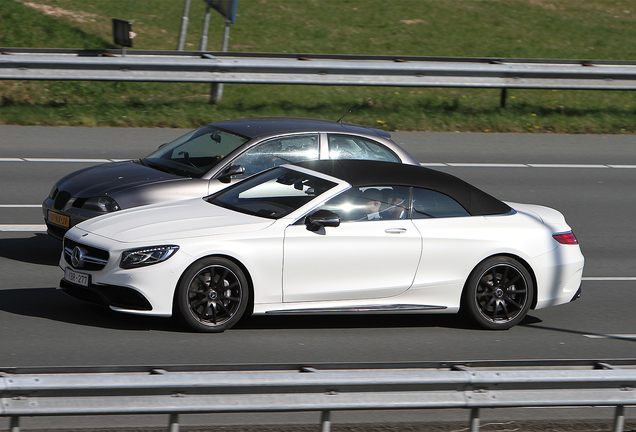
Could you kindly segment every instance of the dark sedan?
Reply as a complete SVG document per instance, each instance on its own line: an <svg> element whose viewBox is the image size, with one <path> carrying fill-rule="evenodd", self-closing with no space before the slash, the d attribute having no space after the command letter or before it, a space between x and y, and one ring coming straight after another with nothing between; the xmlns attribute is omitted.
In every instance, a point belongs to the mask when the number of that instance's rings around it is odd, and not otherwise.
<svg viewBox="0 0 636 432"><path fill-rule="evenodd" d="M142 159L103 164L77 171L62 178L53 187L43 204L43 214L49 234L59 239L74 225L90 218L123 209L144 205L209 195L238 180L278 165L311 160L336 159L355 159L385 161L419 165L413 157L391 140L389 133L375 128L324 120L300 118L249 118L211 123L159 147L157 151Z"/></svg>

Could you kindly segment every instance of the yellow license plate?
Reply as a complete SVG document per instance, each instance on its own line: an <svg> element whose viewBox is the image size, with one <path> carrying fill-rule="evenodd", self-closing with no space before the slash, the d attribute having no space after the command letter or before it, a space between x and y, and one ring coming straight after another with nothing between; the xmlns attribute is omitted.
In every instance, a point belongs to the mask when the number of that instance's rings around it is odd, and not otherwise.
<svg viewBox="0 0 636 432"><path fill-rule="evenodd" d="M70 218L67 216L63 215L50 211L49 210L48 219L50 223L67 228L71 227L70 226Z"/></svg>

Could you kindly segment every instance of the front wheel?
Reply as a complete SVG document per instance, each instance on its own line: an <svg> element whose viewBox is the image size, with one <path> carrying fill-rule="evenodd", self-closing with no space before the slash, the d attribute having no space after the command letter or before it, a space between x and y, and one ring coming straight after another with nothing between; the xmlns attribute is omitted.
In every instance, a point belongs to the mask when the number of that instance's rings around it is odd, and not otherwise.
<svg viewBox="0 0 636 432"><path fill-rule="evenodd" d="M474 320L481 326L488 329L499 330L509 329L523 320L527 313L533 301L534 293L533 281L526 268L515 259L508 257L492 257L479 264L473 271L469 277L466 285L465 300L468 311Z"/></svg>
<svg viewBox="0 0 636 432"><path fill-rule="evenodd" d="M210 257L198 261L189 267L183 275L176 291L176 309L183 321L193 329L202 332L223 332L237 323L245 311L249 300L249 289L247 280L242 270L233 262L224 258Z"/></svg>

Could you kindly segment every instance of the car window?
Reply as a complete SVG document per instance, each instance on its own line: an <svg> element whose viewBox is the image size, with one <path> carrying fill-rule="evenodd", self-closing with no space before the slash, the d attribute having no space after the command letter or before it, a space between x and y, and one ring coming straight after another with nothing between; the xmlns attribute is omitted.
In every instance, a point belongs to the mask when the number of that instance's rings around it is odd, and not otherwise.
<svg viewBox="0 0 636 432"><path fill-rule="evenodd" d="M154 168L161 169L177 174L186 175L199 178L230 153L245 143L248 138L221 130L211 126L205 126L180 137L164 146L143 160L148 165Z"/></svg>
<svg viewBox="0 0 636 432"><path fill-rule="evenodd" d="M459 203L452 198L439 192L427 189L415 188L413 190L412 219L448 217L462 217L470 215Z"/></svg>
<svg viewBox="0 0 636 432"><path fill-rule="evenodd" d="M385 146L372 140L351 135L333 134L329 134L329 154L331 159L352 159L373 160L395 162L401 162L398 156Z"/></svg>
<svg viewBox="0 0 636 432"><path fill-rule="evenodd" d="M239 176L234 176L237 178L243 178L276 166L283 164L300 162L310 160L317 160L319 157L319 151L318 146L319 138L317 134L309 135L298 135L268 140L249 149L243 153L232 162L232 165L240 165L245 167L245 173Z"/></svg>
<svg viewBox="0 0 636 432"><path fill-rule="evenodd" d="M405 219L409 218L410 187L386 186L371 186L373 187L354 188L347 190L326 202L319 210L331 210L340 216L342 222L354 221L387 220Z"/></svg>
<svg viewBox="0 0 636 432"><path fill-rule="evenodd" d="M221 192L206 198L208 202L231 210L262 217L276 219L286 216L331 188L335 187L337 183L285 168L279 168L268 171L239 183Z"/></svg>

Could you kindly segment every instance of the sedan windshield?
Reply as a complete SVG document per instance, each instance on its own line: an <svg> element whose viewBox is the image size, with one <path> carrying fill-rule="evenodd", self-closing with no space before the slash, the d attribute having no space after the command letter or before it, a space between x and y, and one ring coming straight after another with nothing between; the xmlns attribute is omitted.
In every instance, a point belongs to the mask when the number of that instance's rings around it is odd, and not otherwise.
<svg viewBox="0 0 636 432"><path fill-rule="evenodd" d="M141 161L146 165L159 170L169 172L177 175L200 178L230 153L245 143L249 138L227 132L211 126L204 126L185 135L163 146L158 150Z"/></svg>
<svg viewBox="0 0 636 432"><path fill-rule="evenodd" d="M338 184L327 180L286 168L277 168L268 171L239 183L235 186L207 198L207 202L232 210L252 215L273 219L278 219L286 216Z"/></svg>

